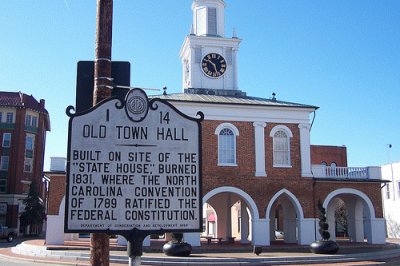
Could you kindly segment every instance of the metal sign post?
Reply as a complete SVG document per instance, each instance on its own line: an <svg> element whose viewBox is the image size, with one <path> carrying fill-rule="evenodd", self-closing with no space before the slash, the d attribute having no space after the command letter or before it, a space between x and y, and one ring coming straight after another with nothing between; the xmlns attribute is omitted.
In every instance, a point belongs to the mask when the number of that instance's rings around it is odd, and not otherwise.
<svg viewBox="0 0 400 266"><path fill-rule="evenodd" d="M73 114L73 107L68 107L69 124L65 227L65 232L83 232L117 234L123 235L129 241L128 254L131 259L140 260L143 239L150 234L162 234L166 232L200 232L202 228L201 173L201 122L204 117L202 113L198 113L199 118L192 118L182 113L166 101L158 99L148 100L146 93L140 89L132 89L127 94L124 101L119 98L110 98L82 113Z"/></svg>

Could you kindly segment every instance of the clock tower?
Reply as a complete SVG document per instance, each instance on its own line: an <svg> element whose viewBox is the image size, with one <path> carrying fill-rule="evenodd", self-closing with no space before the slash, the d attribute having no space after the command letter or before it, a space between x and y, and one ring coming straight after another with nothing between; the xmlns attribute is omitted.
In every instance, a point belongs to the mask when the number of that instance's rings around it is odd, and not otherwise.
<svg viewBox="0 0 400 266"><path fill-rule="evenodd" d="M203 89L213 91L213 94L217 94L224 95L233 92L239 93L237 73L237 54L239 46L241 40L237 38L234 33L233 38L224 38L224 16L225 2L222 0L194 0L192 4L193 17L193 21L190 34L185 39L182 47L180 53L183 69L183 90L188 91L199 89Z"/></svg>

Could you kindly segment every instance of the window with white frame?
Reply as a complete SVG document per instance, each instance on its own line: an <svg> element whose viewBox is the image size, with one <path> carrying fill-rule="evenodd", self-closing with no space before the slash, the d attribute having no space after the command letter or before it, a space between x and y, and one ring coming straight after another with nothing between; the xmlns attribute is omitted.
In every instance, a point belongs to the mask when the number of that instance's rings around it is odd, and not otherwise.
<svg viewBox="0 0 400 266"><path fill-rule="evenodd" d="M332 162L330 166L330 175L332 176L336 176L337 174L336 175L337 164L334 162Z"/></svg>
<svg viewBox="0 0 400 266"><path fill-rule="evenodd" d="M31 126L33 127L37 127L38 125L38 121L37 123L38 119L36 116L32 116Z"/></svg>
<svg viewBox="0 0 400 266"><path fill-rule="evenodd" d="M0 170L7 171L9 166L9 156L1 156L0 161Z"/></svg>
<svg viewBox="0 0 400 266"><path fill-rule="evenodd" d="M390 194L390 187L388 182L386 185L386 192L385 190L386 194L386 199L390 199L391 195Z"/></svg>
<svg viewBox="0 0 400 266"><path fill-rule="evenodd" d="M27 135L26 138L25 150L28 151L33 151L34 143L34 136L32 135Z"/></svg>
<svg viewBox="0 0 400 266"><path fill-rule="evenodd" d="M7 148L9 148L11 145L11 133L3 133L2 146L2 147Z"/></svg>
<svg viewBox="0 0 400 266"><path fill-rule="evenodd" d="M34 157L34 148L35 136L31 134L27 134L26 136L25 151L25 156L24 171L27 172L31 172L32 166L32 161ZM29 160L30 162L30 163L28 162Z"/></svg>
<svg viewBox="0 0 400 266"><path fill-rule="evenodd" d="M290 152L290 138L293 137L293 136L289 128L285 126L281 125L277 126L272 129L270 135L273 139L273 166L276 167L290 167L291 165Z"/></svg>
<svg viewBox="0 0 400 266"><path fill-rule="evenodd" d="M400 181L397 181L398 193L400 199Z"/></svg>
<svg viewBox="0 0 400 266"><path fill-rule="evenodd" d="M14 121L14 113L12 112L7 112L6 121L6 123L13 123Z"/></svg>
<svg viewBox="0 0 400 266"><path fill-rule="evenodd" d="M32 158L25 158L24 163L24 172L28 172L30 173L32 172L33 160Z"/></svg>
<svg viewBox="0 0 400 266"><path fill-rule="evenodd" d="M32 116L27 114L25 117L25 126L30 126L31 124Z"/></svg>
<svg viewBox="0 0 400 266"><path fill-rule="evenodd" d="M30 127L28 126L37 127L37 117L33 115L29 114L26 114L25 119L25 126Z"/></svg>
<svg viewBox="0 0 400 266"><path fill-rule="evenodd" d="M233 125L229 123L223 123L216 128L215 134L218 135L218 165L232 166L236 166L236 138L239 134L237 128Z"/></svg>

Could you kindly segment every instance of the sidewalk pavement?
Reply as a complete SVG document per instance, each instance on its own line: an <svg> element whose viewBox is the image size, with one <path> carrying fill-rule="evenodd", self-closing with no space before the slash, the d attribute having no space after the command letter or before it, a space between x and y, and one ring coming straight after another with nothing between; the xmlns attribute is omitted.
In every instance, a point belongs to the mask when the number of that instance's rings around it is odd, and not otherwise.
<svg viewBox="0 0 400 266"><path fill-rule="evenodd" d="M382 245L374 245L366 243L352 243L344 241L339 241L340 251L334 255L328 255L314 254L310 252L308 246L300 246L292 244L286 244L281 241L273 242L271 246L263 248L262 253L258 256L252 252L252 246L238 243L230 244L222 244L214 243L210 244L202 243L201 247L194 247L191 257L173 257L165 256L162 252L163 241L152 241L151 247L144 247L144 253L141 259L143 265L194 265L198 266L205 265L283 265L325 265L329 264L340 265L376 265L388 260L395 263L391 265L400 265L400 240L388 239L387 243ZM58 265L90 265L90 244L87 238L76 241L65 241L65 245L45 245L44 239L26 240L15 247L0 250L0 256L21 260L26 260ZM117 245L115 240L110 240L110 266L128 265L128 259L125 246Z"/></svg>

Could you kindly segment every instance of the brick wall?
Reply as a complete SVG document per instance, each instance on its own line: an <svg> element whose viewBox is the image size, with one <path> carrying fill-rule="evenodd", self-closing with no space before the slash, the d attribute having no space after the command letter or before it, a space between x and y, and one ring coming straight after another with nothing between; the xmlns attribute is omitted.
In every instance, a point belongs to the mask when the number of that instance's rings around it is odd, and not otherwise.
<svg viewBox="0 0 400 266"><path fill-rule="evenodd" d="M251 122L231 122L239 131L237 138L237 166L218 166L218 137L215 133L216 127L226 121L203 121L202 126L202 171L203 175L202 180L203 196L210 191L218 187L228 186L238 188L249 194L256 204L261 217L265 217L266 208L274 195L282 189L287 189L298 199L303 210L305 218L318 217L318 213L314 213L318 199L325 199L330 192L340 188L351 188L359 190L369 196L375 208L376 217L382 217L382 209L380 187L380 183L344 182L327 182L315 181L311 178L301 177L300 144L299 129L297 124L285 124L291 131L293 136L290 140L291 168L281 168L273 167L272 156L272 139L270 135L271 129L278 124L270 123L265 127L266 177L255 177L255 157L254 128ZM65 175L52 175L49 190L49 214L56 215L65 192ZM329 155L329 151L337 151L330 158L339 158L343 161L338 161L338 166L347 164L345 147L313 146L312 151L317 151L318 156Z"/></svg>
<svg viewBox="0 0 400 266"><path fill-rule="evenodd" d="M46 173L47 176L50 177L49 192L48 213L50 215L58 215L61 202L65 194L65 189L66 175L64 174L56 174Z"/></svg>
<svg viewBox="0 0 400 266"><path fill-rule="evenodd" d="M351 182L325 182L320 181L316 182L315 193L316 202L318 202L318 199L325 199L329 193L335 190L343 188L350 188L358 190L362 192L368 196L371 201L375 211L376 218L383 218L382 201L380 183L375 183L355 182L349 183Z"/></svg>
<svg viewBox="0 0 400 266"><path fill-rule="evenodd" d="M204 121L202 124L203 131L202 135L203 141L202 150L203 148L203 196L216 187L229 186L239 188L251 196L256 203L261 216L265 216L265 209L273 196L282 189L286 189L293 193L305 207L311 202L312 188L312 178L301 178L300 144L299 129L297 124L285 124L291 131L293 136L290 140L290 149L291 163L292 167L288 168L283 168L273 167L273 160L272 156L273 144L270 135L270 131L278 124L270 123L265 127L264 138L265 136L266 167L267 177L255 177L255 158L254 127L252 123L248 122L231 122L239 131L239 135L237 138L237 166L218 166L218 136L214 133L217 126L226 121Z"/></svg>
<svg viewBox="0 0 400 266"><path fill-rule="evenodd" d="M311 145L311 160L312 164L322 164L322 162L326 162L329 167L332 163L336 163L336 166L343 167L347 167L347 148L344 146L327 146L315 145Z"/></svg>
<svg viewBox="0 0 400 266"><path fill-rule="evenodd" d="M276 193L283 189L290 191L299 201L304 213L305 218L318 217L318 213L314 214L314 201L316 205L319 199L325 199L330 192L342 188L350 188L362 191L370 198L375 208L376 217L382 217L382 210L380 185L375 183L349 182L315 182L315 195L313 188L314 182L312 178L301 177L300 136L298 124L283 124L291 130L293 136L290 141L291 168L283 168L273 167L273 160L272 156L273 144L270 135L272 128L282 124L268 123L264 131L266 158L266 167L267 177L255 177L255 165L254 128L251 122L230 122L240 130L237 139L237 166L218 166L218 136L214 134L217 126L226 121L204 121L202 125L203 131L202 135L203 141L202 147L203 151L203 196L210 191L217 187L228 186L239 188L251 196L257 205L261 217L265 217L265 210L271 199ZM336 162L338 166L347 166L347 160L346 147L326 146L318 146L314 145L311 150L313 163L317 163L318 159L327 163Z"/></svg>

